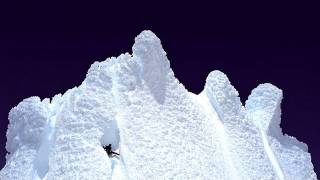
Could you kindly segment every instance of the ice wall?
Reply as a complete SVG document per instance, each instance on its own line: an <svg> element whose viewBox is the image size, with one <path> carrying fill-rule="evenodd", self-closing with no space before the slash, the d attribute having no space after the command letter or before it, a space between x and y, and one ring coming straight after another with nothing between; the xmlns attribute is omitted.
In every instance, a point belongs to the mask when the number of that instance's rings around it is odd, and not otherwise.
<svg viewBox="0 0 320 180"><path fill-rule="evenodd" d="M225 74L219 71L213 71L209 74L203 91L197 95L187 91L175 77L160 41L151 31L143 31L135 40L132 50L132 55L128 53L92 64L83 83L78 87L73 88L62 95L57 95L50 101L46 99L42 101L37 97L27 98L10 111L6 148L9 153L5 167L0 171L0 179L132 179L281 179L317 180L306 145L287 135L283 135L280 127L281 117L280 105L282 97L281 90L270 84L263 84L254 89L243 107L236 90L232 85ZM101 146L110 144L120 153L119 157L109 158Z"/></svg>

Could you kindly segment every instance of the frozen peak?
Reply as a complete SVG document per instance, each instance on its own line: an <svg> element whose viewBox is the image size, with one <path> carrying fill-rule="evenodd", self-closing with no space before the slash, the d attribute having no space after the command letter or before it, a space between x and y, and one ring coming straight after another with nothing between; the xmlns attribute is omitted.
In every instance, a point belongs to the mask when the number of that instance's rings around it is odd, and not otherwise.
<svg viewBox="0 0 320 180"><path fill-rule="evenodd" d="M151 31L149 30L144 30L146 31L142 31L135 39L135 42L132 48L133 54L135 56L144 56L144 55L152 53L152 54L156 53L162 56L165 56L166 54L162 47L160 39Z"/></svg>
<svg viewBox="0 0 320 180"><path fill-rule="evenodd" d="M155 41L159 41L160 43L160 39L150 30L146 30L142 31L135 39L135 42L138 42L140 40L146 40Z"/></svg>
<svg viewBox="0 0 320 180"><path fill-rule="evenodd" d="M152 45L161 46L161 42L160 40L152 31L148 30L144 30L137 36L136 36L135 40L135 44L133 46L133 52L135 55L135 52L142 50L144 50L138 47L142 47L139 45Z"/></svg>
<svg viewBox="0 0 320 180"><path fill-rule="evenodd" d="M282 90L273 85L269 83L261 84L257 87L253 89L245 105L246 109L247 117L257 126L261 128L265 131L275 135L274 133L278 134L280 126L280 115L281 117L280 105L282 98Z"/></svg>
<svg viewBox="0 0 320 180"><path fill-rule="evenodd" d="M272 91L275 95L276 96L279 98L281 98L282 94L282 90L277 87L274 85L270 83L264 83L259 85L252 91L256 91L260 89L260 90L264 89L267 90Z"/></svg>
<svg viewBox="0 0 320 180"><path fill-rule="evenodd" d="M237 90L232 86L227 76L223 73L220 71L216 70L211 72L208 76L206 80L205 89L205 91L212 105L218 113L222 121L227 121L237 119L239 118L237 118L243 110L243 107L240 101L239 95Z"/></svg>
<svg viewBox="0 0 320 180"><path fill-rule="evenodd" d="M29 144L30 145L32 144L38 146L41 138L41 134L47 119L48 107L49 103L46 101L41 101L39 97L34 96L29 98L25 99L10 111L9 116L9 124L7 134L7 138L8 140L6 146L7 151L12 153L18 148L23 145Z"/></svg>
<svg viewBox="0 0 320 180"><path fill-rule="evenodd" d="M158 103L163 103L166 90L168 76L170 73L170 65L168 60L166 56L166 52L163 50L160 39L152 32L148 30L142 32L135 38L135 42L132 49L133 51L133 57L135 61L139 64L140 68L140 76L143 81L150 91L150 92L155 98Z"/></svg>

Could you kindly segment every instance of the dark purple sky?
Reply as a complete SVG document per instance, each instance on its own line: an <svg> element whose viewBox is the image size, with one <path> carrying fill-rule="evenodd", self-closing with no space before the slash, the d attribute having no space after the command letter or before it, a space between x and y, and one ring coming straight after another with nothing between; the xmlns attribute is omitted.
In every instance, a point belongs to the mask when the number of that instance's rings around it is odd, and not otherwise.
<svg viewBox="0 0 320 180"><path fill-rule="evenodd" d="M319 69L320 51L319 4L280 3L238 4L233 3L225 4L210 4L206 3L190 4L171 4L142 4L138 6L107 4L94 6L85 4L13 4L6 6L1 6L0 15L0 131L0 168L5 164L5 134L8 122L7 115L11 107L15 106L23 99L31 96L50 97L80 84L84 78L89 66L95 61L101 61L108 57L131 51L135 36L145 29L151 29L161 40L176 76L186 87L190 92L199 93L203 88L207 74L213 70L218 69L226 73L240 94L243 103L252 89L260 83L269 82L284 90L284 99L282 105L282 127L284 132L308 144L317 173L320 173L320 147L319 143L320 129L318 110L320 99L318 94L320 90L319 80L320 74Z"/></svg>

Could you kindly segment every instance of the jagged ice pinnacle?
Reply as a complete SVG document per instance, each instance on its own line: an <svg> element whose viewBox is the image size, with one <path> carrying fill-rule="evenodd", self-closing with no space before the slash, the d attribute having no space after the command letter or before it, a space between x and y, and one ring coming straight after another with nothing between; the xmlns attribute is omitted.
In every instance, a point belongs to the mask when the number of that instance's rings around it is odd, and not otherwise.
<svg viewBox="0 0 320 180"><path fill-rule="evenodd" d="M300 142L293 137L283 134L280 125L282 91L271 84L262 84L253 90L244 106L240 101L237 90L230 83L226 75L219 71L213 71L209 74L203 91L197 95L187 91L175 77L160 41L151 31L143 31L135 40L131 55L127 53L92 64L82 84L52 98L41 100L38 96L25 99L10 111L6 148L8 152L5 166L0 172L0 179L5 180L34 179L38 180L103 179L233 179L253 180L262 179L317 180L306 144ZM109 158L102 147L110 143L121 156Z"/></svg>

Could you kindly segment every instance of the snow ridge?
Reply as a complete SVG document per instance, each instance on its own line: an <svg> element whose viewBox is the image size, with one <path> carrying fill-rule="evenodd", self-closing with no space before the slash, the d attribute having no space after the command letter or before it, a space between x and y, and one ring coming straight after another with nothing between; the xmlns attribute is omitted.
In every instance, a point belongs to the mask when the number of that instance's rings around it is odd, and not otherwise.
<svg viewBox="0 0 320 180"><path fill-rule="evenodd" d="M218 128L216 128L218 132L220 141L219 142L221 143L220 146L222 149L223 154L223 158L226 162L228 169L229 167L230 173L230 178L236 180L236 179L240 179L240 175L238 171L236 169L234 165L234 160L236 163L237 159L236 161L232 156L230 151L229 138L223 125L223 124L217 116L218 116L214 110L213 110L208 98L204 93L200 93L197 97L193 97L200 103L200 105L204 110L205 114L211 119L213 124L212 126Z"/></svg>
<svg viewBox="0 0 320 180"><path fill-rule="evenodd" d="M272 150L269 145L268 141L266 137L266 135L261 129L261 134L265 150L272 165L278 177L278 179L283 180L285 179L284 175L280 166Z"/></svg>
<svg viewBox="0 0 320 180"><path fill-rule="evenodd" d="M44 129L42 133L42 138L41 143L34 161L34 166L33 179L44 179L49 169L49 159L50 151L53 145L54 145L54 141L53 141L55 129L56 115L60 112L61 108L62 99L61 94L57 94L52 100L51 104L49 104L49 113L48 115L46 124Z"/></svg>
<svg viewBox="0 0 320 180"><path fill-rule="evenodd" d="M269 159L278 175L279 179L317 179L316 174L312 171L313 167L311 161L310 154L307 153L307 145L298 141L294 138L283 134L280 127L281 117L281 110L280 106L282 98L282 90L271 84L268 83L260 85L254 89L246 102L246 115L248 119L260 129L261 134Z"/></svg>
<svg viewBox="0 0 320 180"><path fill-rule="evenodd" d="M225 132L224 136L227 136L229 140L229 147L230 155L234 165L238 172L240 179L265 179L265 175L260 171L264 171L272 177L276 176L272 170L272 166L268 162L267 154L265 153L263 143L257 135L260 132L245 119L245 110L238 96L238 93L232 85L226 75L219 71L213 71L208 76L205 87L205 91L211 103L211 105L216 110L219 117L224 126Z"/></svg>
<svg viewBox="0 0 320 180"><path fill-rule="evenodd" d="M69 90L63 95L57 95L52 100L33 97L25 99L10 111L6 148L8 152L6 165L0 172L0 179L8 180L15 179L67 180L74 179L199 179L219 179L223 180L236 179L250 180L265 179L315 180L316 178L307 145L288 135L283 135L280 125L281 121L281 107L282 91L271 84L262 84L253 90L244 107L240 101L238 93L225 74L219 71L213 71L208 75L204 89L199 95L188 92L185 88L175 77L165 52L158 37L150 31L144 31L135 38L131 54L127 53L98 62L93 63L89 69L85 79L81 85ZM113 149L120 153L119 157L108 157L102 146L112 144Z"/></svg>
<svg viewBox="0 0 320 180"><path fill-rule="evenodd" d="M280 104L282 97L282 91L276 87L270 84L263 84L255 88L251 94L246 102L246 112L248 117L260 130L261 135L265 150L272 165L278 177L278 179L282 180L286 179L276 157L275 156L268 142L266 132L269 132L270 128L270 134L272 133L271 130L274 130L274 133L277 134L281 133L280 126L280 114L276 111ZM275 116L276 118L272 118Z"/></svg>

